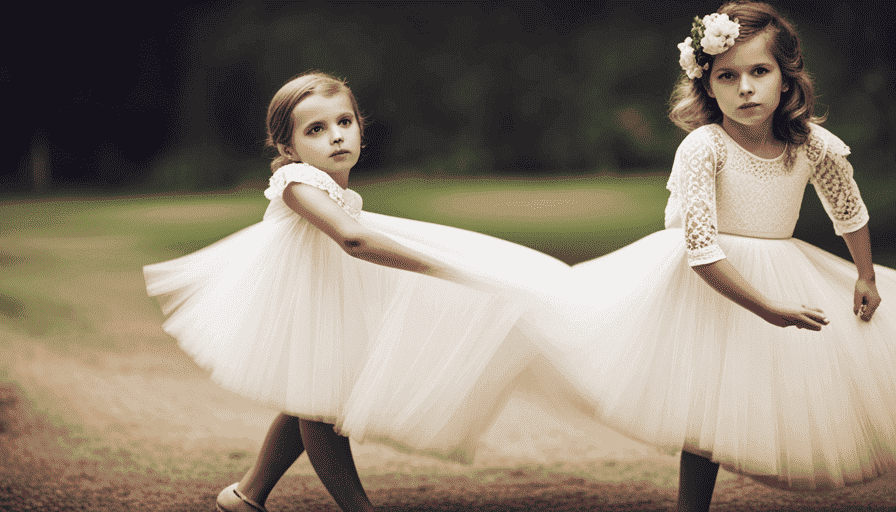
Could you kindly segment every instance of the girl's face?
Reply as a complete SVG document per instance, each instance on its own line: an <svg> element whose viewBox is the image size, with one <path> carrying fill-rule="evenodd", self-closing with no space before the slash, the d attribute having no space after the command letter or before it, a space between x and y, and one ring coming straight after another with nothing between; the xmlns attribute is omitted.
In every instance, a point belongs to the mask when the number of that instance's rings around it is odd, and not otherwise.
<svg viewBox="0 0 896 512"><path fill-rule="evenodd" d="M762 32L746 42L738 43L715 59L710 77L708 92L711 97L715 98L727 122L733 122L748 126L759 126L769 121L779 104L782 92L787 90L787 86L783 84L781 72L774 57L769 49L770 32Z"/></svg>
<svg viewBox="0 0 896 512"><path fill-rule="evenodd" d="M312 94L298 103L293 112L294 128L291 147L283 150L292 152L291 157L295 160L308 164L330 174L338 174L347 172L359 161L361 141L360 129L349 98L346 93L338 93L329 97L318 94Z"/></svg>

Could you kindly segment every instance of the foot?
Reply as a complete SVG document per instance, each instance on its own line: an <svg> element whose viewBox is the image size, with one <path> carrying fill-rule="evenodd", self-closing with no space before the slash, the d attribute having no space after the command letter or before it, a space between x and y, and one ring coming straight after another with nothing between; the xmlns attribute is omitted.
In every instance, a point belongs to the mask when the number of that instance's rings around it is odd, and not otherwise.
<svg viewBox="0 0 896 512"><path fill-rule="evenodd" d="M234 483L221 491L217 498L216 504L218 512L268 512L265 507L247 498L237 490L238 483Z"/></svg>

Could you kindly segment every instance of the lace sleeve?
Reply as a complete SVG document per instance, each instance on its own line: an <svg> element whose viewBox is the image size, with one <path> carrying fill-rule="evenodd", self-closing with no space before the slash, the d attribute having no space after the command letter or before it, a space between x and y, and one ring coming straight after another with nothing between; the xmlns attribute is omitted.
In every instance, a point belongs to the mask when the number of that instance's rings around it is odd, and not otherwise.
<svg viewBox="0 0 896 512"><path fill-rule="evenodd" d="M810 179L828 215L832 221L837 235L858 230L868 222L869 218L867 210L861 198L858 187L853 177L853 169L846 157L851 151L840 139L819 127L815 127L808 143L807 153L815 167Z"/></svg>
<svg viewBox="0 0 896 512"><path fill-rule="evenodd" d="M689 265L693 266L711 263L725 258L725 254L717 243L716 177L717 161L711 142L702 137L687 137L677 152L672 174L678 176L679 190L683 212L685 239Z"/></svg>
<svg viewBox="0 0 896 512"><path fill-rule="evenodd" d="M266 199L273 200L282 196L283 192L288 185L293 182L309 184L327 192L330 197L345 210L346 205L342 189L324 172L312 166L302 163L292 163L279 168L271 177L269 181L269 186L264 192Z"/></svg>

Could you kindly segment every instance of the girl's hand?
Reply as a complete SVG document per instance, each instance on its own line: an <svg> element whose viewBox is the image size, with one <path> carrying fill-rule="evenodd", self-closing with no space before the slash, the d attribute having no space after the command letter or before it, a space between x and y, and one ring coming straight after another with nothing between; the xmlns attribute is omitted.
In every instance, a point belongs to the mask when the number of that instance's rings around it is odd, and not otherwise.
<svg viewBox="0 0 896 512"><path fill-rule="evenodd" d="M774 325L781 327L795 326L799 329L807 329L815 331L820 331L823 326L829 323L822 310L817 308L800 305L777 303L773 303L767 307L766 313L759 315L765 320Z"/></svg>
<svg viewBox="0 0 896 512"><path fill-rule="evenodd" d="M881 298L877 290L873 274L871 278L865 279L860 278L856 282L854 296L854 314L858 315L864 321L870 321L874 313L881 302Z"/></svg>
<svg viewBox="0 0 896 512"><path fill-rule="evenodd" d="M859 278L856 283L854 297L854 314L859 315L862 320L866 322L870 320L881 301L875 282L875 276L870 247L870 236L867 222L862 228L849 233L843 233L843 237L846 242L857 268Z"/></svg>

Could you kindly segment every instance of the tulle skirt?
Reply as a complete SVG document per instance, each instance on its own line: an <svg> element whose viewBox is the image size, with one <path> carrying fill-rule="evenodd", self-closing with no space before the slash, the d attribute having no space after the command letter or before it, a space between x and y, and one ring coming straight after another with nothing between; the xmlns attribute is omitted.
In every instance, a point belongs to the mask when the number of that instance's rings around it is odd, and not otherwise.
<svg viewBox="0 0 896 512"><path fill-rule="evenodd" d="M510 331L501 331L503 339L500 344L465 342L470 308L477 309L477 305L454 303L451 311L431 320L425 337L415 333L420 327L406 319L429 317L427 311L443 308L445 299L426 287L409 287L385 318L380 335L385 341L373 350L346 408L345 420L338 425L343 433L357 440L371 439L409 452L422 453L459 462L472 462L477 439L491 426L513 391L521 391L529 401L556 415L579 418L594 411L554 361L583 344L582 333L575 330L588 309L560 295L570 267L544 254L501 240L440 225L365 213L361 222L416 250L435 256L446 264L462 271L456 281L477 290L511 298L520 311Z"/></svg>
<svg viewBox="0 0 896 512"><path fill-rule="evenodd" d="M337 430L357 441L373 440L405 450L466 463L472 462L479 437L489 428L524 374L530 376L533 363L552 370L541 348L559 346L553 334L554 314L544 303L562 312L561 299L550 291L570 269L566 264L536 251L503 240L455 228L363 212L361 222L458 270L455 282L379 266L350 257L323 233L297 215L270 215L264 220L188 256L144 267L148 293L158 297L167 318L163 328L224 388L296 416L334 424ZM579 407L570 383L554 370L555 385L543 393L544 400Z"/></svg>
<svg viewBox="0 0 896 512"><path fill-rule="evenodd" d="M593 343L567 360L564 369L595 406L598 419L620 432L671 453L682 450L704 456L734 472L751 476L766 484L796 490L826 490L867 481L896 468L896 313L888 299L896 296L896 271L876 265L877 285L884 300L870 323L853 316L855 265L798 239L770 240L720 234L719 243L731 263L747 281L772 300L790 301L821 308L831 323L818 332L773 326L716 292L687 265L682 230L668 228L606 256L574 266L572 274L577 296L589 297L600 317L594 325Z"/></svg>

